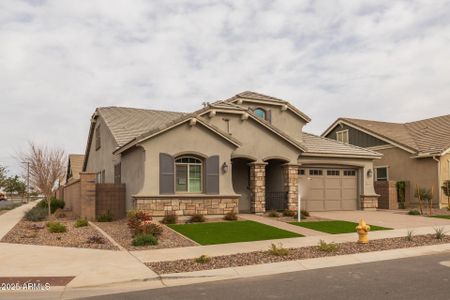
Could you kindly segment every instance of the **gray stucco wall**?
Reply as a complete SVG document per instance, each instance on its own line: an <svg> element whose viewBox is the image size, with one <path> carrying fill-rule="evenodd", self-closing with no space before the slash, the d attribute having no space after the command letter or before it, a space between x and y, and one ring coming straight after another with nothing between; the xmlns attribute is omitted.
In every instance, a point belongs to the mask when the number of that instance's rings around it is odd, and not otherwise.
<svg viewBox="0 0 450 300"><path fill-rule="evenodd" d="M349 126L342 124L342 126L338 125L325 137L336 140L336 132L344 130L348 130L349 132L349 144L351 144L356 145L362 147L371 147L375 146L386 145L387 143L383 141L365 133L359 130Z"/></svg>
<svg viewBox="0 0 450 300"><path fill-rule="evenodd" d="M133 205L133 201L132 196L140 193L143 188L145 183L145 179L149 181L152 178L145 178L145 150L141 147L137 147L132 150L122 153L121 160L121 182L126 184L126 206L127 210L132 209ZM154 180L158 180L155 177Z"/></svg>

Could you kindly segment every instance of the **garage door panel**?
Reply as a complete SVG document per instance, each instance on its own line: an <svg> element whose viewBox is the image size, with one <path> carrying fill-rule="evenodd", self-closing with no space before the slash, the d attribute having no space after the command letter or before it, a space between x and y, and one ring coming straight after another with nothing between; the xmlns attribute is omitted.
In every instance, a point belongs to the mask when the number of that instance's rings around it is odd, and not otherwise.
<svg viewBox="0 0 450 300"><path fill-rule="evenodd" d="M341 199L341 190L339 189L327 189L325 192L325 197L326 201L331 200L335 200L340 201Z"/></svg>
<svg viewBox="0 0 450 300"><path fill-rule="evenodd" d="M323 178L313 178L310 180L308 180L309 184L310 187L313 188L320 188L320 189L324 188L324 182Z"/></svg>
<svg viewBox="0 0 450 300"><path fill-rule="evenodd" d="M326 188L335 188L339 189L341 186L341 182L340 178L333 178L327 177L325 181L326 183Z"/></svg>
<svg viewBox="0 0 450 300"><path fill-rule="evenodd" d="M357 181L356 178L343 178L342 181L342 187L345 188L355 188L356 186Z"/></svg>
<svg viewBox="0 0 450 300"><path fill-rule="evenodd" d="M321 211L325 210L324 203L324 201L322 200L316 201L318 200L308 200L307 203L307 210L312 211Z"/></svg>
<svg viewBox="0 0 450 300"><path fill-rule="evenodd" d="M310 190L307 195L307 198L313 200L322 200L323 202L324 194L324 190L322 189L312 189L314 190Z"/></svg>
<svg viewBox="0 0 450 300"><path fill-rule="evenodd" d="M340 200L334 201L327 200L326 202L325 200L325 209L328 210L340 210L341 208L341 202Z"/></svg>
<svg viewBox="0 0 450 300"><path fill-rule="evenodd" d="M342 210L356 210L357 208L357 204L356 199L352 199L350 200L344 200L341 202L342 206Z"/></svg>

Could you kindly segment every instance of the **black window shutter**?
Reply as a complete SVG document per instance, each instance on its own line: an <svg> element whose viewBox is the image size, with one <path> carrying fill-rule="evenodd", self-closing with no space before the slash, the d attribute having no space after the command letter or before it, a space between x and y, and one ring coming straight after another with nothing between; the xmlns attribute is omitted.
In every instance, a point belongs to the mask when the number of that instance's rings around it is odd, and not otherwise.
<svg viewBox="0 0 450 300"><path fill-rule="evenodd" d="M267 110L266 113L266 122L267 120L270 124L272 119L271 116L271 110Z"/></svg>
<svg viewBox="0 0 450 300"><path fill-rule="evenodd" d="M159 161L160 165L159 164L160 170L159 178L160 182L160 194L174 194L175 192L174 186L175 178L174 158L170 155L165 153L160 153Z"/></svg>
<svg viewBox="0 0 450 300"><path fill-rule="evenodd" d="M205 168L206 172L205 183L205 190L206 194L219 194L219 158L218 154L213 156L209 157L206 159Z"/></svg>

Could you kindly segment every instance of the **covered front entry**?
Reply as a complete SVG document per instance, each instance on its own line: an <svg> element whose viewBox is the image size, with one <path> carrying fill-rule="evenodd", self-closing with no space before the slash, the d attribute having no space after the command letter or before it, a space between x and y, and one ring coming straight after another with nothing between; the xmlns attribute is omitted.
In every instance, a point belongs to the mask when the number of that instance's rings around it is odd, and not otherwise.
<svg viewBox="0 0 450 300"><path fill-rule="evenodd" d="M239 212L247 213L251 211L251 201L250 178L250 168L249 164L252 160L244 158L233 158L232 161L232 176L233 188L236 193L241 195L239 202Z"/></svg>
<svg viewBox="0 0 450 300"><path fill-rule="evenodd" d="M276 159L266 161L267 164L265 170L266 175L265 182L265 207L266 211L274 210L281 211L287 209L287 192L284 183L283 164L286 164L286 161Z"/></svg>
<svg viewBox="0 0 450 300"><path fill-rule="evenodd" d="M353 210L358 209L358 169L346 168L303 167L299 169L299 175L298 182L302 208L311 211Z"/></svg>

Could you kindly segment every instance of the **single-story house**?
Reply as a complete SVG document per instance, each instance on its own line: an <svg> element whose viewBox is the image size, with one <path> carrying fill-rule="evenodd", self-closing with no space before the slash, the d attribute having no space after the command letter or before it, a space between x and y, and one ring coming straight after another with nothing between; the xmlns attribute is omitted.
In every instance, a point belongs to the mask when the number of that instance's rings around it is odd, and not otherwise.
<svg viewBox="0 0 450 300"><path fill-rule="evenodd" d="M126 209L145 209L155 216L162 216L172 211L178 215L205 214L222 214L231 211L262 213L268 210L297 209L299 195L303 208L312 211L337 210L356 210L377 207L377 195L374 190L372 175L373 161L381 159L381 154L372 150L346 144L304 132L303 127L312 120L288 101L248 91L224 100L204 104L204 107L192 113L187 113L120 107L98 107L92 117L83 166L83 172L96 174L97 183L121 183L126 185Z"/></svg>
<svg viewBox="0 0 450 300"><path fill-rule="evenodd" d="M339 118L325 130L321 137L333 139L346 144L351 144L381 153L383 158L374 161L375 172L374 181L409 181L409 187L407 205L416 206L418 201L414 196L417 187L430 189L434 190L434 205L447 206L447 199L441 188L443 182L450 179L450 115L445 115L418 121L405 123L395 123L347 118Z"/></svg>
<svg viewBox="0 0 450 300"><path fill-rule="evenodd" d="M65 184L69 184L79 179L80 177L80 172L82 171L84 159L84 154L69 154L68 156L68 160L66 173Z"/></svg>

